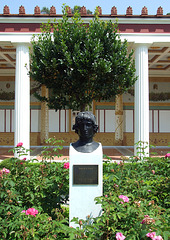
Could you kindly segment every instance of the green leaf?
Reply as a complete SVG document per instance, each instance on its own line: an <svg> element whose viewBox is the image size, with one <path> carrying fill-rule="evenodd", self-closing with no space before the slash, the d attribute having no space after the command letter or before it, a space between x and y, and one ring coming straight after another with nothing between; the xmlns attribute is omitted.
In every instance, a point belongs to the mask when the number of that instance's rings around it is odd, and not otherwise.
<svg viewBox="0 0 170 240"><path fill-rule="evenodd" d="M168 231L164 231L163 234L163 238L164 240L168 240L170 236L170 232Z"/></svg>

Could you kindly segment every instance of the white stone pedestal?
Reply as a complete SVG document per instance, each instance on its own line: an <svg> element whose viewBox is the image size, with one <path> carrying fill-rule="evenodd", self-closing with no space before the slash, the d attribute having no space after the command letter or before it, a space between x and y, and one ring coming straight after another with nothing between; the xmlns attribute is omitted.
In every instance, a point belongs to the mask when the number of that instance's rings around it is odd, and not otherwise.
<svg viewBox="0 0 170 240"><path fill-rule="evenodd" d="M103 155L101 143L99 146L94 152L90 153L85 153L77 152L70 144L70 150L69 154L70 158L69 177L69 218L70 226L74 227L78 227L77 226L74 222L70 222L73 218L74 217L78 217L79 219L83 219L85 220L88 215L95 217L99 216L101 213L101 205L99 204L95 204L95 197L98 197L103 195L103 163L102 165ZM75 166L81 169L81 165L85 170L86 168L85 172L91 171L91 169L89 168L95 169L93 168L98 168L98 183L96 184L79 184L75 183ZM79 177L77 182L81 181L81 177ZM86 180L87 181L88 180L88 176L87 175ZM73 180L74 177L74 182Z"/></svg>

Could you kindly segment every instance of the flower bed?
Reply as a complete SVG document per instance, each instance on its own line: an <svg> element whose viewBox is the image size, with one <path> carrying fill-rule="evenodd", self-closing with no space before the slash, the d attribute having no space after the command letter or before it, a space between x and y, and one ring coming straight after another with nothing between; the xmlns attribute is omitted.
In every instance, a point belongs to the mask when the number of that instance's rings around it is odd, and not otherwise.
<svg viewBox="0 0 170 240"><path fill-rule="evenodd" d="M123 160L120 164L108 162L103 164L104 172L103 178L104 192L102 197L96 198L97 203L102 204L103 214L99 217L94 219L88 214L87 220L77 219L73 220L79 224L79 228L75 229L68 226L68 217L69 209L67 204L69 187L69 163L52 163L45 161L45 157L41 163L33 163L25 158L25 150L21 144L15 148L22 155L18 158L14 158L4 161L0 164L0 185L1 189L0 196L0 239L74 239L90 239L103 240L107 239L128 240L144 240L148 239L161 240L168 240L169 228L168 218L169 208L169 191L168 187L169 167L169 154L164 158L156 158L138 162L138 157L131 163L124 163Z"/></svg>

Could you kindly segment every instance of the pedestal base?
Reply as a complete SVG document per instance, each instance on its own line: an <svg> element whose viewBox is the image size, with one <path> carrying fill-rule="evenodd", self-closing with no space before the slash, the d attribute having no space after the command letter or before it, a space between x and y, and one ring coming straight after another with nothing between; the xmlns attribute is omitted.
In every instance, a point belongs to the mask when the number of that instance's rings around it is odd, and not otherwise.
<svg viewBox="0 0 170 240"><path fill-rule="evenodd" d="M70 222L74 217L78 217L79 219L83 219L85 220L88 215L95 217L99 216L101 213L101 205L95 203L95 198L103 195L103 166L102 162L103 158L102 145L101 147L101 143L98 148L94 152L90 153L85 153L77 152L70 144L70 151L69 155L70 155L69 188L69 218L70 226L77 227L77 226L74 222Z"/></svg>

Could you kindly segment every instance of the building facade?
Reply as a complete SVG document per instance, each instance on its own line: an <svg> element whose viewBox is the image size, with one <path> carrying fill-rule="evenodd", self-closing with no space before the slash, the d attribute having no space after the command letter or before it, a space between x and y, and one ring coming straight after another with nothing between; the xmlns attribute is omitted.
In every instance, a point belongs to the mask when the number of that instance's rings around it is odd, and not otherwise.
<svg viewBox="0 0 170 240"><path fill-rule="evenodd" d="M102 9L99 7L100 18L105 21L110 20L114 22L117 18L122 41L127 38L128 44L128 50L134 49L134 57L138 79L133 89L124 94L113 99L108 102L94 102L89 108L96 116L99 127L99 132L96 137L96 140L101 142L104 146L123 145L133 146L135 142L142 141L159 146L168 145L170 142L170 38L170 15L164 15L161 6L154 15L148 15L148 11L146 7L143 8L140 15L133 15L132 7L128 7L125 15L118 15L116 7L112 7L110 15L102 15ZM19 14L11 14L8 6L4 6L3 14L0 14L0 145L15 145L19 142L23 142L26 148L42 144L45 138L56 136L56 138L65 140L65 146L76 140L78 136L71 130L76 113L68 109L55 112L55 110L48 109L46 104L38 102L33 94L36 89L36 84L30 78L28 74L30 60L31 42L32 36L40 33L40 27L42 22L46 22L50 19L60 19L63 15L56 14L56 10L54 6L51 7L50 14L41 14L38 6L35 7L34 14L26 14L23 5L19 9ZM86 8L82 6L81 15L84 21L88 23L93 15L86 15ZM41 91L44 96L48 96L48 91L43 85ZM71 18L71 12L68 11Z"/></svg>

